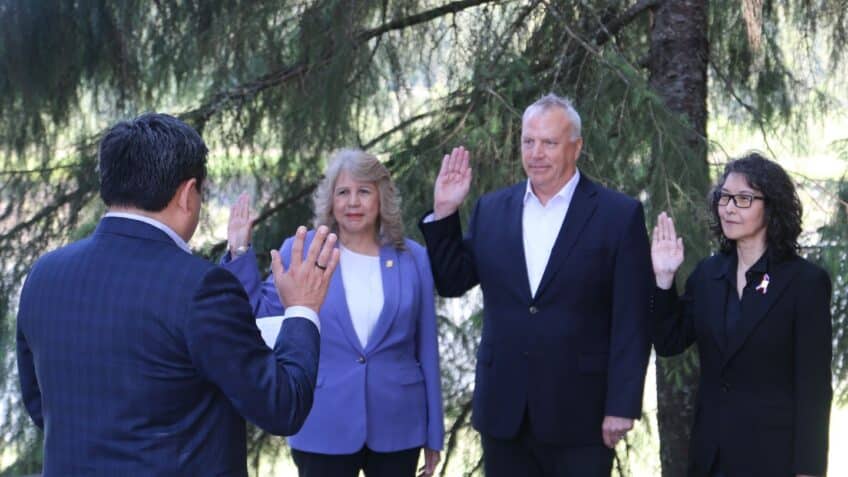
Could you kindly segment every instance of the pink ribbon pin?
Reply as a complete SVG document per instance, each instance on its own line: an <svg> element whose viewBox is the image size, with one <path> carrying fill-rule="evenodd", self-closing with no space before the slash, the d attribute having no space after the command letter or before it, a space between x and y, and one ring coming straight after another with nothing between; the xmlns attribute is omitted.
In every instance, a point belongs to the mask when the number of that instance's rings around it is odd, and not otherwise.
<svg viewBox="0 0 848 477"><path fill-rule="evenodd" d="M761 282L755 289L756 291L760 291L763 295L767 293L767 289L770 281L770 278L768 274L764 274L763 278Z"/></svg>

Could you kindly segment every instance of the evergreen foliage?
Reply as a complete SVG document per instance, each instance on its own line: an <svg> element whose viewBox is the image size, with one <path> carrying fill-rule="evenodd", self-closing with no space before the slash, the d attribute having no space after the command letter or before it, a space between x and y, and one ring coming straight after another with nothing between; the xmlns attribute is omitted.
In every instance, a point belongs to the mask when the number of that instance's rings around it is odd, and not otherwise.
<svg viewBox="0 0 848 477"><path fill-rule="evenodd" d="M668 106L662 92L652 88L649 71L654 11L669 0L289 0L117 0L0 0L0 305L0 342L10 349L14 342L14 305L25 274L39 254L90 232L104 209L97 198L96 147L100 132L111 123L151 110L175 114L199 129L211 148L211 208L230 202L242 188L251 190L260 213L254 243L261 252L278 246L297 224L310 220L310 197L329 154L338 147L361 146L386 158L403 195L407 233L417 236L416 221L432 202L432 186L442 155L456 144L471 148L474 164L472 197L523 179L517 148L523 107L548 91L572 96L583 118L585 147L580 169L598 181L644 200L650 227L658 210L671 209L687 238L687 260L708 255L711 246L704 231L704 198L710 179L706 153L709 143L692 118ZM702 0L708 7L710 112L732 116L769 134L786 123L796 128L812 110L822 115L838 102L810 79L841 67L848 36L848 0ZM443 354L444 380L449 429L456 432L469 425L469 366L479 328L472 319L460 325L445 316L440 320ZM14 449L21 458L15 472L36 469L40 458L39 439L18 402L13 354L5 355L0 373L4 429L0 449ZM842 248L842 255L823 255L834 265L837 374L843 384L848 379L844 256L847 221L844 206L821 236ZM254 467L260 454L279 452L281 444L253 428L249 444ZM812 62L819 40L834 46L825 67ZM222 236L197 245L206 256L215 257L223 250ZM788 52L782 30L797 32L800 49ZM456 433L447 436L448 459L455 459Z"/></svg>

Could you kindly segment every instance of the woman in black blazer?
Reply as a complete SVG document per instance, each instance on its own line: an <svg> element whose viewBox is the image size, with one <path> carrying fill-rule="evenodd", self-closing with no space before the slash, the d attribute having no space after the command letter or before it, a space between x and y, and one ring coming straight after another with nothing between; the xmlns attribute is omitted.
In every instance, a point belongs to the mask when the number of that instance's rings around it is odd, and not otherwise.
<svg viewBox="0 0 848 477"><path fill-rule="evenodd" d="M827 465L829 415L831 402L831 282L826 272L798 255L802 210L793 182L779 165L754 153L728 163L713 192L711 201L712 229L719 242L721 252L701 261L688 279L683 296L679 297L674 289L674 274L685 258L682 238L677 238L672 219L662 212L653 231L652 257L657 286L652 301L654 342L658 356L677 355L697 341L700 361L700 384L689 454L689 476L743 477L824 476Z"/></svg>

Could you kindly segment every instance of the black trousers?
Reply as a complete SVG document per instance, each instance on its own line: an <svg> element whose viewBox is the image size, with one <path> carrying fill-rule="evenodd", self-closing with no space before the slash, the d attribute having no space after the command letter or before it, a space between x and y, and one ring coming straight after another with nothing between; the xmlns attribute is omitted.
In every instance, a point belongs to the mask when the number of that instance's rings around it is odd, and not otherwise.
<svg viewBox="0 0 848 477"><path fill-rule="evenodd" d="M361 450L353 454L333 455L307 452L291 449L291 453L298 470L299 477L358 477L361 469L367 477L414 477L421 448L416 448L386 453L373 451L365 445Z"/></svg>
<svg viewBox="0 0 848 477"><path fill-rule="evenodd" d="M499 439L481 433L484 469L486 477L513 477L517 476L536 477L610 477L614 453L612 449L602 446L567 447L540 442L533 435L526 410L518 435L510 439Z"/></svg>

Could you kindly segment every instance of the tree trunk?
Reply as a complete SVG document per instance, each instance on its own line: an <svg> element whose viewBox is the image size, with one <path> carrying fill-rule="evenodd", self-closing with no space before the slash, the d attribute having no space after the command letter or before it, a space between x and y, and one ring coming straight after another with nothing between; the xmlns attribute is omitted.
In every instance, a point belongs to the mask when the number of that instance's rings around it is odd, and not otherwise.
<svg viewBox="0 0 848 477"><path fill-rule="evenodd" d="M654 9L650 54L650 83L671 110L685 115L689 122L693 134L689 144L692 155L691 159L698 162L706 172L706 150L705 146L707 110L706 102L707 88L707 72L709 49L707 34L708 24L708 0L665 0Z"/></svg>
<svg viewBox="0 0 848 477"><path fill-rule="evenodd" d="M706 131L707 109L706 105L709 46L707 37L708 21L708 0L665 0L654 9L649 62L651 86L671 111L680 115L687 131L684 150L667 143L662 137L654 141L655 177L652 181L651 194L654 213L664 210L670 211L686 243L686 263L680 277L685 277L697 261L708 253L708 232L703 220L706 194L709 187L709 172L707 164ZM681 357L657 360L657 377L658 423L663 477L685 477L688 463L689 438L697 387L697 354L691 350Z"/></svg>

